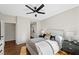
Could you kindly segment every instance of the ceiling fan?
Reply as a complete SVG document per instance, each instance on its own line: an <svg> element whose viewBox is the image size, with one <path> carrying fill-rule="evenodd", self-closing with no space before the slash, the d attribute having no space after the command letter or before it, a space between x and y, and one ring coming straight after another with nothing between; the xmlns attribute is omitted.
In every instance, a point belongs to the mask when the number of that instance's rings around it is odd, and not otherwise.
<svg viewBox="0 0 79 59"><path fill-rule="evenodd" d="M41 14L45 14L45 12L40 12L40 11L44 6L44 4L40 5L37 9L37 7L31 8L30 6L26 5L25 6L31 10L33 11L25 14L28 14L36 13ZM37 17L37 14L35 14L35 17Z"/></svg>

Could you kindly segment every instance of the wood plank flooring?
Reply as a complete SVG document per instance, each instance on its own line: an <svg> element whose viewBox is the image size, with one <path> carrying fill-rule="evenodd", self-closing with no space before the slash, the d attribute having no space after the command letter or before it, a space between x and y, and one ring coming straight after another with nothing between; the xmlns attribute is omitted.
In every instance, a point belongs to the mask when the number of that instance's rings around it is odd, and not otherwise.
<svg viewBox="0 0 79 59"><path fill-rule="evenodd" d="M20 55L21 48L22 46L26 46L26 44L24 44L16 45L15 41L7 41L9 42L5 42L4 54L7 55ZM27 54L29 55L29 51Z"/></svg>

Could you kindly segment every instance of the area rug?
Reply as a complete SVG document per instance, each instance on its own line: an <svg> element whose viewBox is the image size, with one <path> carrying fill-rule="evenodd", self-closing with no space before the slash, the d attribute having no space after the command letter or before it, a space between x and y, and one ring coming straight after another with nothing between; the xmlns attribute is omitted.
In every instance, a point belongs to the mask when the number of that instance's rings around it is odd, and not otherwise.
<svg viewBox="0 0 79 59"><path fill-rule="evenodd" d="M27 55L26 46L22 46L20 51L20 55Z"/></svg>

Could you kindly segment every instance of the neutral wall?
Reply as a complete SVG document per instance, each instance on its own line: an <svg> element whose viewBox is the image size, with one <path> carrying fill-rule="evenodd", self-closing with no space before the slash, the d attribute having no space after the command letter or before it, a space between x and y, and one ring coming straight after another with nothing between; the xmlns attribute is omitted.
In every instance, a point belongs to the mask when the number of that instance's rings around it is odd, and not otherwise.
<svg viewBox="0 0 79 59"><path fill-rule="evenodd" d="M62 29L66 32L71 31L71 32L75 32L77 36L78 34L79 36L79 7L74 8L72 9L59 14L51 17L42 21L41 22L41 29L45 29L43 30L50 29Z"/></svg>
<svg viewBox="0 0 79 59"><path fill-rule="evenodd" d="M2 15L1 19L4 20L5 23L16 23L16 16L13 16L1 14Z"/></svg>
<svg viewBox="0 0 79 59"><path fill-rule="evenodd" d="M41 29L41 25L40 21L37 21L37 36L41 35L40 34Z"/></svg>
<svg viewBox="0 0 79 59"><path fill-rule="evenodd" d="M5 41L10 41L15 40L16 34L16 24L10 23L6 23L5 26Z"/></svg>
<svg viewBox="0 0 79 59"><path fill-rule="evenodd" d="M30 19L23 17L17 17L16 28L16 42L17 44L26 43L26 40L30 39Z"/></svg>
<svg viewBox="0 0 79 59"><path fill-rule="evenodd" d="M0 36L1 34L1 21L0 23Z"/></svg>

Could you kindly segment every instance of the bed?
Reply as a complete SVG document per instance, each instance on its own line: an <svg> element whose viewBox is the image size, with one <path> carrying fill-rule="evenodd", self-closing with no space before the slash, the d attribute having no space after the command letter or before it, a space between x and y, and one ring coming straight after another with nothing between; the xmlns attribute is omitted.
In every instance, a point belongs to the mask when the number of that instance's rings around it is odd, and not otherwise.
<svg viewBox="0 0 79 59"><path fill-rule="evenodd" d="M44 38L38 38L40 37L32 39L31 39L27 41L26 46L31 55L54 55L62 48L63 36L63 31L61 30L47 30L52 33L54 34L51 34L56 36L56 40L55 41L53 40L47 40Z"/></svg>

